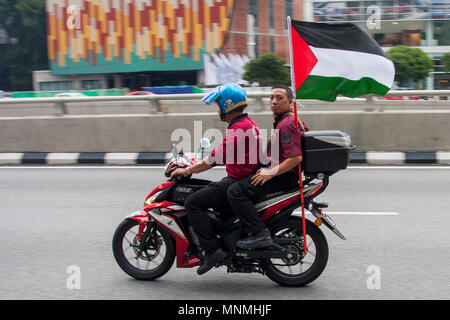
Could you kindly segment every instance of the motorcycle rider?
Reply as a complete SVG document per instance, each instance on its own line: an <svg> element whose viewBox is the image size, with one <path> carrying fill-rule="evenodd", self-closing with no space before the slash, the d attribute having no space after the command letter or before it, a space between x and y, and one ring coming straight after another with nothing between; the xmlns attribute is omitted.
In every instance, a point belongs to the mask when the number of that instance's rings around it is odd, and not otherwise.
<svg viewBox="0 0 450 320"><path fill-rule="evenodd" d="M251 249L265 247L271 245L273 241L269 230L262 221L253 203L265 196L285 192L299 186L298 164L302 161L301 134L309 129L302 121L297 129L293 111L291 107L293 96L291 89L287 86L281 85L277 85L272 88L270 99L271 109L275 118L274 126L275 130L275 136L272 136L270 144L268 144L268 157L271 162L271 168L260 168L256 174L240 181L231 186L228 190L227 194L229 202L235 213L245 225L245 231L249 234L248 238L238 241L236 245L240 248ZM274 143L278 144L278 152L276 152ZM272 155L270 151L275 151Z"/></svg>
<svg viewBox="0 0 450 320"><path fill-rule="evenodd" d="M179 175L187 176L191 174L203 172L219 164L226 164L227 177L193 193L185 201L186 212L194 230L198 236L201 248L207 252L197 271L199 275L204 274L225 258L227 254L221 247L221 243L217 237L207 216L207 209L212 208L222 208L228 206L227 193L228 188L239 180L254 174L259 168L259 129L256 123L243 111L248 105L246 93L242 87L236 84L226 84L216 88L202 99L202 102L208 105L214 103L219 107L218 112L221 120L229 123L226 135L221 144L207 157L198 163L184 169L180 168L173 171L171 177ZM238 145L243 143L245 144L244 153Z"/></svg>

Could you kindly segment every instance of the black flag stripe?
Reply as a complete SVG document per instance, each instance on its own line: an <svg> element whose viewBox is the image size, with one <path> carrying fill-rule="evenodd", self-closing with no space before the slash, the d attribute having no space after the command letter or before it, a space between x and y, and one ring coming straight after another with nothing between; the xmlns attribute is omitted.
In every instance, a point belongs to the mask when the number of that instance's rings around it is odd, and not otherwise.
<svg viewBox="0 0 450 320"><path fill-rule="evenodd" d="M299 21L292 20L292 26L308 45L318 48L337 49L342 50L363 52L382 56L386 57L383 51L374 39L373 39L356 25L349 23L340 23L334 24Z"/></svg>

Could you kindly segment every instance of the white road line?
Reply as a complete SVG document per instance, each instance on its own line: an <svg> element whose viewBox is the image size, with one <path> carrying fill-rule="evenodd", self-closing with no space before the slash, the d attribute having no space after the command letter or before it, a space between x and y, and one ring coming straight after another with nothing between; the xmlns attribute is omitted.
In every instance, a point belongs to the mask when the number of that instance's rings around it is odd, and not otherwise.
<svg viewBox="0 0 450 320"><path fill-rule="evenodd" d="M414 165L404 166L397 166L393 165L395 166L348 166L347 169L432 169L430 170L437 169L450 169L450 166L440 165L419 166Z"/></svg>
<svg viewBox="0 0 450 320"><path fill-rule="evenodd" d="M108 165L104 164L88 165L90 164L83 165L75 164L73 165L54 165L56 166L50 165L43 166L41 165L22 165L0 166L0 169L139 169L143 170L156 169L160 170L165 168L165 166L139 165L140 166L130 165ZM160 175L163 176L163 171Z"/></svg>
<svg viewBox="0 0 450 320"><path fill-rule="evenodd" d="M154 169L164 169L166 166L156 165L108 165L104 164L90 165L84 165L74 164L72 165L56 166L48 165L44 166L40 165L0 165L0 169L139 169L143 170ZM373 170L378 169L397 169L404 170L408 169L415 170L423 170L427 169L432 170L443 170L441 169L450 170L450 166L430 166L418 166L413 165L409 166L350 166L346 169L369 169ZM225 170L225 168L219 167L213 167L212 170Z"/></svg>
<svg viewBox="0 0 450 320"><path fill-rule="evenodd" d="M331 216L336 215L353 215L372 216L397 216L400 214L396 212L336 212L324 211L326 214ZM293 212L301 215L301 211L297 211L297 210ZM306 212L306 214L311 215L311 213L310 212Z"/></svg>

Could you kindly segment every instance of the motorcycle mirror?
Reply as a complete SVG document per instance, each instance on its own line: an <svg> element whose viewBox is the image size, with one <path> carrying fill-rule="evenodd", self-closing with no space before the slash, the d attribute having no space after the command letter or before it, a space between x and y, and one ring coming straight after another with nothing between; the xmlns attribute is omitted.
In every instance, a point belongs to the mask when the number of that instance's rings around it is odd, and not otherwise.
<svg viewBox="0 0 450 320"><path fill-rule="evenodd" d="M210 140L208 138L204 137L205 138L201 138L200 141L200 146L202 149L206 149L206 148L210 147L211 143L210 145Z"/></svg>
<svg viewBox="0 0 450 320"><path fill-rule="evenodd" d="M174 158L175 156L175 159L178 155L178 151L174 143L172 146L172 154Z"/></svg>

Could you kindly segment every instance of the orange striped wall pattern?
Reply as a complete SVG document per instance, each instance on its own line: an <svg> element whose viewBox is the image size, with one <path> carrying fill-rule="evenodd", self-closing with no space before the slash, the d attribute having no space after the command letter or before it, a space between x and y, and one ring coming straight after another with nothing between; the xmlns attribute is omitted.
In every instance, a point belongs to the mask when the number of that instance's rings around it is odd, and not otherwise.
<svg viewBox="0 0 450 320"><path fill-rule="evenodd" d="M167 70L173 69L172 64L176 64L178 70L193 68L201 63L201 52L213 53L222 47L229 26L235 0L46 0L48 55L52 70L59 74Z"/></svg>

